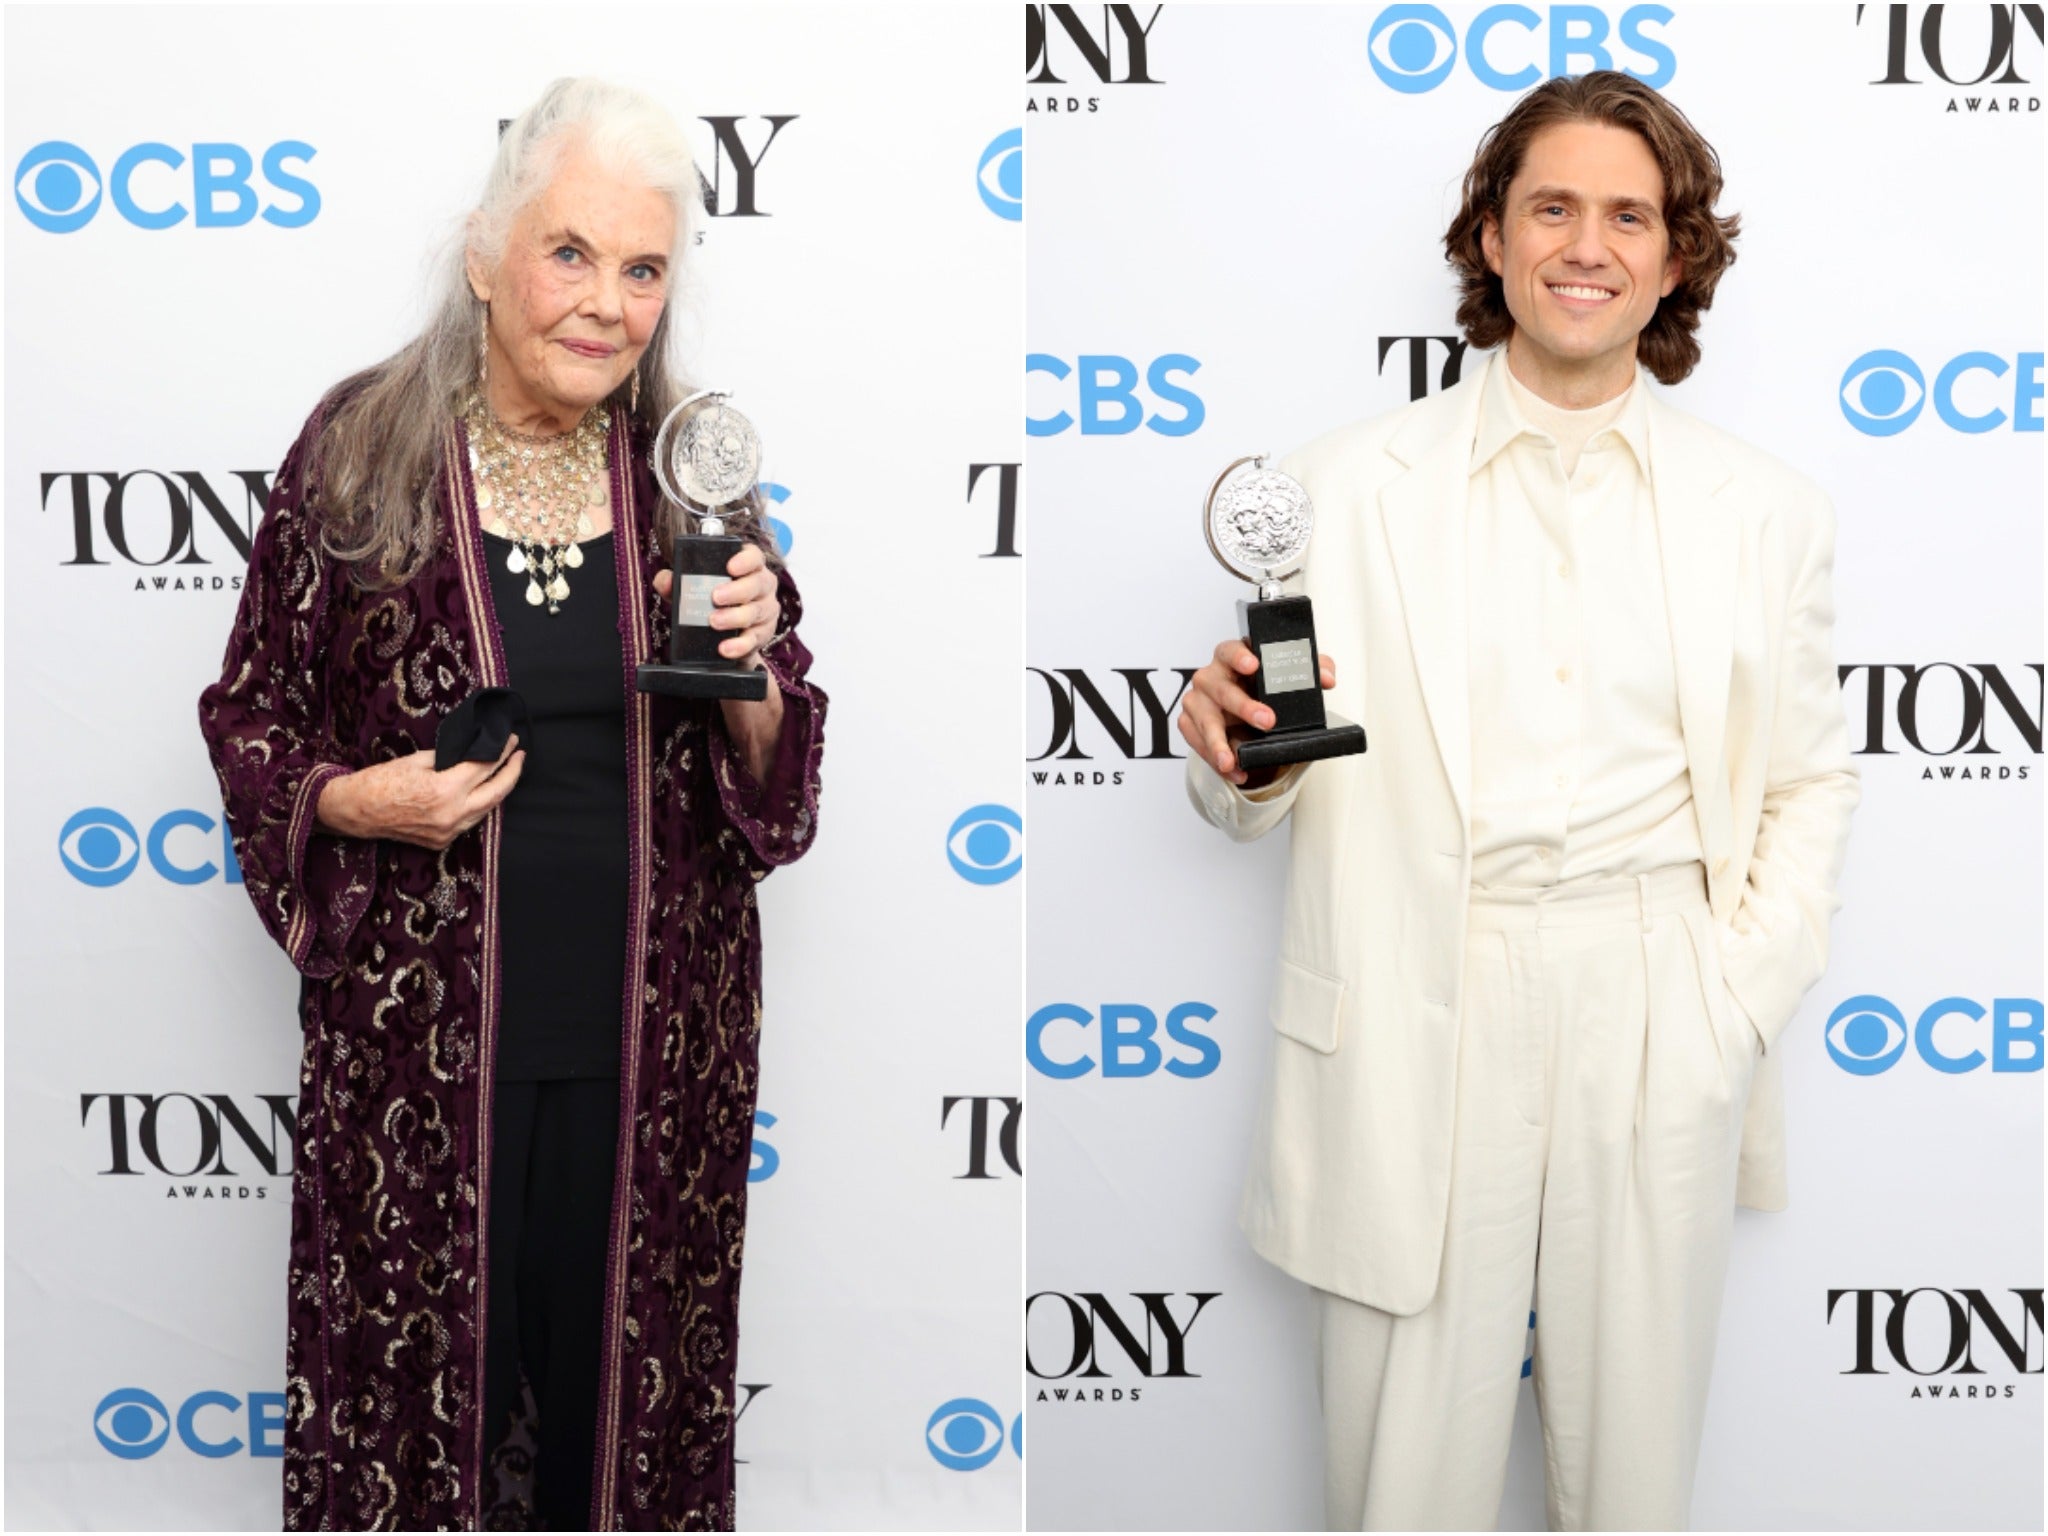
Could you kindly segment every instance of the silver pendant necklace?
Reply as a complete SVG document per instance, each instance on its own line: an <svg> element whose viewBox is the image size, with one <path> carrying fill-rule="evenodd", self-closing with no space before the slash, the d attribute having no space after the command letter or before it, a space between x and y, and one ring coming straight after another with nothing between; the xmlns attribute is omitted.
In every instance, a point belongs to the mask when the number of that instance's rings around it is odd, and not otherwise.
<svg viewBox="0 0 2048 1536"><path fill-rule="evenodd" d="M501 521L490 530L510 540L514 546L506 557L506 567L513 575L528 575L525 597L529 605L538 606L546 601L550 615L558 612L560 603L570 593L565 571L579 569L584 561L579 542L592 536L592 527L587 514L579 514L573 541L560 545L543 544L523 537Z"/></svg>
<svg viewBox="0 0 2048 1536"><path fill-rule="evenodd" d="M505 563L511 574L527 576L526 601L556 614L570 590L566 574L584 563L579 541L593 536L589 509L604 502L608 415L594 408L570 431L550 438L520 433L501 422L479 389L468 400L464 412L479 512L486 517L486 528L514 543Z"/></svg>

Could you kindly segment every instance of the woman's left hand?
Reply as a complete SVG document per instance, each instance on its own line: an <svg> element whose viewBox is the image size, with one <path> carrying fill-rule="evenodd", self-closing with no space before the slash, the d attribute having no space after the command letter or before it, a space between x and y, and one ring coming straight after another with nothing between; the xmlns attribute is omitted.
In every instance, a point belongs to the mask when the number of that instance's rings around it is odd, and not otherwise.
<svg viewBox="0 0 2048 1536"><path fill-rule="evenodd" d="M753 669L761 665L760 652L774 639L781 613L775 575L768 569L762 549L750 543L733 556L727 566L728 581L712 591L711 628L731 632L719 645L720 654ZM673 586L672 573L663 570L652 579L655 590L666 600Z"/></svg>

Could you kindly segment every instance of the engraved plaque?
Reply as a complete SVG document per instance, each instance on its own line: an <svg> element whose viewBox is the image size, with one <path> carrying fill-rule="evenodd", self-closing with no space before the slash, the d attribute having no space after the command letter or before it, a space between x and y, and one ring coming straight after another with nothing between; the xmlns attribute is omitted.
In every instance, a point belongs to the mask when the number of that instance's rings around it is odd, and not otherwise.
<svg viewBox="0 0 2048 1536"><path fill-rule="evenodd" d="M713 608L712 594L727 578L715 575L678 574L673 579L674 623L708 627Z"/></svg>
<svg viewBox="0 0 2048 1536"><path fill-rule="evenodd" d="M1313 641L1306 639L1271 642L1260 647L1259 654L1266 694L1292 692L1315 687L1317 682Z"/></svg>

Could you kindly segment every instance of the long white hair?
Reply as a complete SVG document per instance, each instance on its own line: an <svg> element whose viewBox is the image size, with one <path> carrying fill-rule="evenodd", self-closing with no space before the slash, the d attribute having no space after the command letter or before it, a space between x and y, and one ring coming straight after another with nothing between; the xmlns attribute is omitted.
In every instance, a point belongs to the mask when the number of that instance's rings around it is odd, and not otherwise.
<svg viewBox="0 0 2048 1536"><path fill-rule="evenodd" d="M467 280L467 257L472 250L486 268L500 265L516 216L548 187L566 149L584 147L613 174L663 194L676 214L667 303L637 367L636 423L659 424L687 389L670 371L670 350L681 270L702 205L702 186L688 141L669 111L645 93L598 79L560 78L504 129L480 199L438 261L430 317L420 334L391 356L345 380L329 395L313 468L322 545L366 586L394 586L411 579L432 555L438 535L435 486L445 434L477 378L487 312ZM664 501L660 517L664 532L673 532L684 513ZM632 398L631 377L614 394L621 404Z"/></svg>

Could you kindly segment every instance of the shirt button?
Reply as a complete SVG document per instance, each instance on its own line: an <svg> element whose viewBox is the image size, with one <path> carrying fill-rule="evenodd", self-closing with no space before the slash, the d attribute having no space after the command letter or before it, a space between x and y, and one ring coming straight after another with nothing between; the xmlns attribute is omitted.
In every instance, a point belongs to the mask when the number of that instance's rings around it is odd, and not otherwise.
<svg viewBox="0 0 2048 1536"><path fill-rule="evenodd" d="M1557 567L1557 572L1560 577L1569 578L1570 571L1568 563L1560 562Z"/></svg>
<svg viewBox="0 0 2048 1536"><path fill-rule="evenodd" d="M1571 670L1567 667L1561 666L1556 669L1556 678L1561 683L1568 682Z"/></svg>
<svg viewBox="0 0 2048 1536"><path fill-rule="evenodd" d="M1562 789L1568 787L1569 781L1569 776L1565 774L1558 774L1555 778L1555 784L1557 788Z"/></svg>

